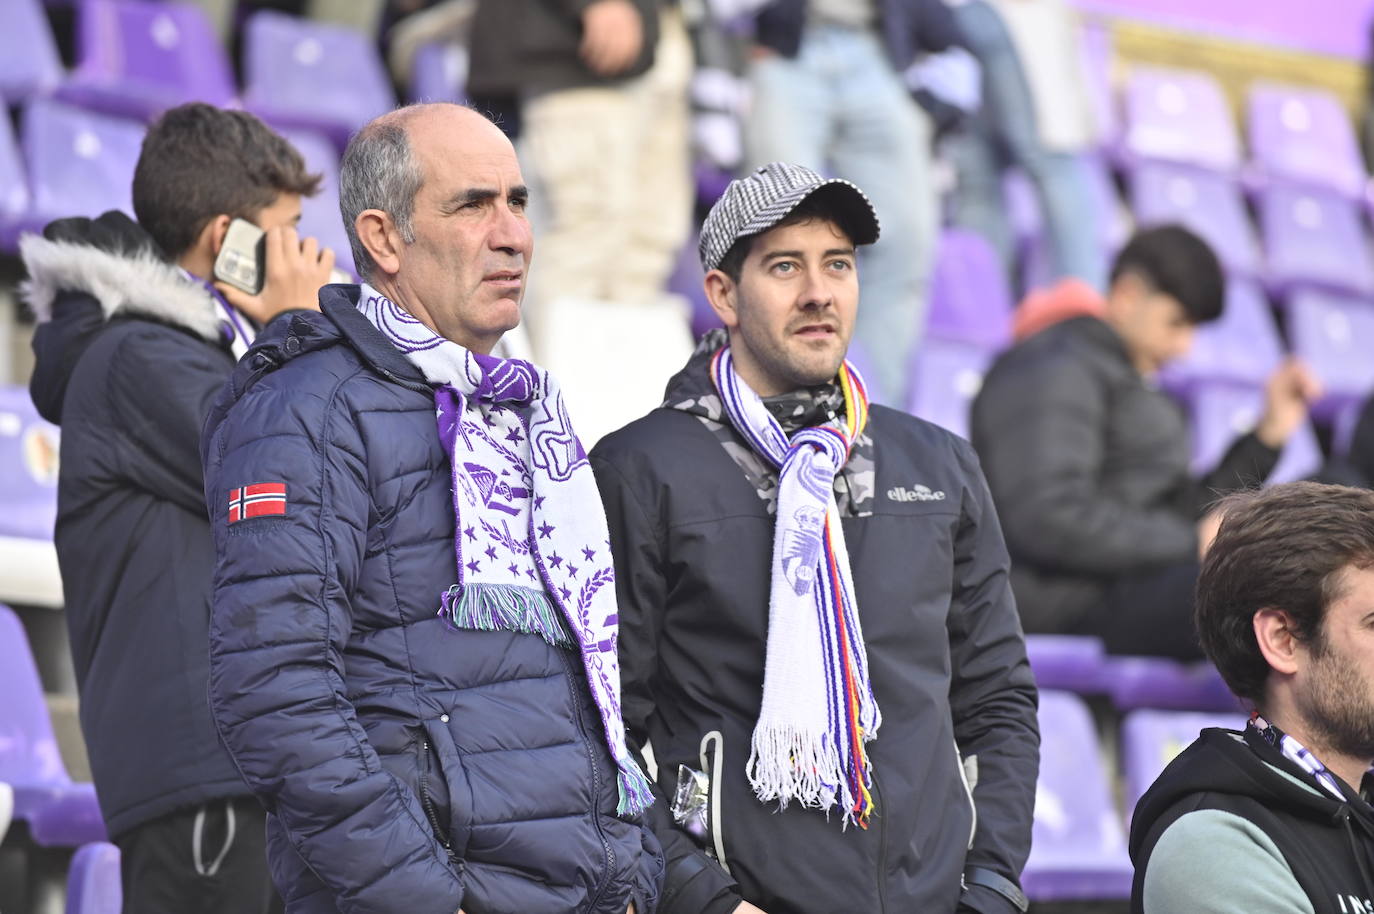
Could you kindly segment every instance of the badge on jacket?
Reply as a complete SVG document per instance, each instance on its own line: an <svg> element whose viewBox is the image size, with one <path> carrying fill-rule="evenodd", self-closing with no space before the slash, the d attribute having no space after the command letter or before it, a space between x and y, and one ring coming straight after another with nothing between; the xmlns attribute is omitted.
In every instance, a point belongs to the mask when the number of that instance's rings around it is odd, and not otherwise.
<svg viewBox="0 0 1374 914"><path fill-rule="evenodd" d="M233 524L243 520L259 517L285 515L287 506L285 483L258 483L230 490L228 523Z"/></svg>

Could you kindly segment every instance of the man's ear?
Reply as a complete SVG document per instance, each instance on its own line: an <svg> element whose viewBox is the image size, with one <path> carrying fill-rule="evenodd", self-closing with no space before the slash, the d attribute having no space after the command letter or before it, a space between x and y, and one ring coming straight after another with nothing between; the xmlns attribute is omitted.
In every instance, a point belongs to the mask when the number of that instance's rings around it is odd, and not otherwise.
<svg viewBox="0 0 1374 914"><path fill-rule="evenodd" d="M1295 674L1300 666L1300 653L1303 649L1303 644L1298 638L1291 618L1288 613L1280 609L1266 608L1256 612L1252 619L1253 630L1260 650L1266 661L1275 672L1286 675Z"/></svg>
<svg viewBox="0 0 1374 914"><path fill-rule="evenodd" d="M227 214L221 214L209 220L202 229L193 246L207 252L212 260L217 257L223 245L228 228L232 220Z"/></svg>
<svg viewBox="0 0 1374 914"><path fill-rule="evenodd" d="M738 284L722 271L717 269L709 272L704 279L704 289L709 303L726 328L732 329L738 326L739 320L737 311L738 301Z"/></svg>
<svg viewBox="0 0 1374 914"><path fill-rule="evenodd" d="M401 251L404 243L390 215L378 209L367 209L357 215L354 225L360 242L369 254L379 270L388 275L395 275L400 270Z"/></svg>

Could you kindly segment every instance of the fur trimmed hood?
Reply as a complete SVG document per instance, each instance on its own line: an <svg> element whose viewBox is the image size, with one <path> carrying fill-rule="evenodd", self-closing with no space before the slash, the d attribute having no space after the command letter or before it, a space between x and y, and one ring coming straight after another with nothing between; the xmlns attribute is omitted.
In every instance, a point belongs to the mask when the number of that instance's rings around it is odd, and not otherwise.
<svg viewBox="0 0 1374 914"><path fill-rule="evenodd" d="M29 234L20 239L20 252L29 276L21 286L21 294L36 314L38 325L33 341L35 363L29 394L42 417L59 425L68 382L87 349L114 316L137 317L179 329L214 346L223 343L220 308L210 291L163 259L132 221L128 221L129 236L121 239L122 249L115 250L74 239L55 240Z"/></svg>
<svg viewBox="0 0 1374 914"><path fill-rule="evenodd" d="M221 315L213 295L173 265L161 260L151 248L132 255L118 254L85 244L63 241L52 241L37 235L26 235L20 239L20 254L30 277L21 285L21 292L41 324L52 320L55 298L62 292L83 292L97 300L106 320L118 314L142 316L189 330L209 342L221 338Z"/></svg>

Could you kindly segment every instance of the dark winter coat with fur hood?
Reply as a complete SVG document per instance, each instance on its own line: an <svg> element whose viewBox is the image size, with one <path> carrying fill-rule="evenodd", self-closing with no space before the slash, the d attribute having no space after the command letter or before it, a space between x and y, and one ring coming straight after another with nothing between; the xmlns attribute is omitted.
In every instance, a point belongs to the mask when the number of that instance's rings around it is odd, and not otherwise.
<svg viewBox="0 0 1374 914"><path fill-rule="evenodd" d="M113 836L177 809L248 792L214 730L207 702L209 594L214 552L205 506L198 446L203 418L234 365L221 324L221 308L204 286L161 257L146 234L124 215L112 212L98 220L66 220L20 242L28 277L26 296L40 323L33 342L36 361L30 392L41 415L62 427L56 540L74 665L81 696L81 719L103 816Z"/></svg>

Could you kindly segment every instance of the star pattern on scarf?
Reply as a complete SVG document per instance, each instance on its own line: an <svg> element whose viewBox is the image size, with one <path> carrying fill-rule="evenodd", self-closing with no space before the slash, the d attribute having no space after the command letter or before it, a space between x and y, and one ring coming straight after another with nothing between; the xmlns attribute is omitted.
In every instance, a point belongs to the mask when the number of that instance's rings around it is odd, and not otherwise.
<svg viewBox="0 0 1374 914"><path fill-rule="evenodd" d="M583 547L582 551L587 561L593 561L595 557L595 550L589 547Z"/></svg>
<svg viewBox="0 0 1374 914"><path fill-rule="evenodd" d="M534 501L534 507L536 510L541 509L545 500L545 496L535 496Z"/></svg>
<svg viewBox="0 0 1374 914"><path fill-rule="evenodd" d="M513 563L508 566L508 571L513 575L518 575L519 571L518 566Z"/></svg>
<svg viewBox="0 0 1374 914"><path fill-rule="evenodd" d="M505 437L509 441L517 445L521 443L524 439L523 436L518 428L511 428Z"/></svg>
<svg viewBox="0 0 1374 914"><path fill-rule="evenodd" d="M551 554L549 558L549 563L551 567L557 568L561 566L563 562L563 558L556 553Z"/></svg>
<svg viewBox="0 0 1374 914"><path fill-rule="evenodd" d="M472 541L476 541L477 537L474 527L470 526L464 530L464 534Z"/></svg>
<svg viewBox="0 0 1374 914"><path fill-rule="evenodd" d="M529 579L533 580L537 580L534 570L530 568L525 569L525 573Z"/></svg>
<svg viewBox="0 0 1374 914"><path fill-rule="evenodd" d="M568 562L566 568L569 578L575 578L577 573L577 568L572 564Z"/></svg>
<svg viewBox="0 0 1374 914"><path fill-rule="evenodd" d="M571 597L571 591L565 586L560 586L559 591L561 595L563 601L568 601Z"/></svg>
<svg viewBox="0 0 1374 914"><path fill-rule="evenodd" d="M539 526L539 537L543 539L548 539L553 531L555 530L555 527L545 522Z"/></svg>
<svg viewBox="0 0 1374 914"><path fill-rule="evenodd" d="M485 551L486 555L492 560L496 560L498 556L494 546L489 545Z"/></svg>
<svg viewBox="0 0 1374 914"><path fill-rule="evenodd" d="M480 566L475 558L467 562L466 566L472 574L476 574L480 570Z"/></svg>

